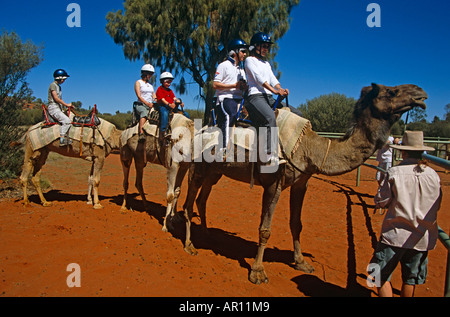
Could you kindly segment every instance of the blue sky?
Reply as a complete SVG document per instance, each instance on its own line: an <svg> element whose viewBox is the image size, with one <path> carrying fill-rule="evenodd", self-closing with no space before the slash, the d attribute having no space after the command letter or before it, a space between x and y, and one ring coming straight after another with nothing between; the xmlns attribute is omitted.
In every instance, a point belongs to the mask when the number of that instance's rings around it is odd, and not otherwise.
<svg viewBox="0 0 450 317"><path fill-rule="evenodd" d="M386 85L411 84L420 85L429 95L427 113L429 122L436 116L442 119L445 112L444 108L450 101L450 2L443 0L420 1L416 0L303 0L292 12L291 28L279 42L280 47L276 60L282 75L280 80L283 86L290 89L289 103L296 106L320 95L336 92L358 99L362 87L369 85L373 82ZM97 104L100 112L130 111L135 98L134 83L139 77L142 61L132 62L125 59L121 47L115 44L105 30L107 12L123 8L123 0L96 1L76 0L69 1L57 0L32 1L26 0L20 3L9 1L1 3L0 20L0 30L15 31L24 41L29 39L36 44L44 44L44 61L29 73L28 80L35 96L45 100L53 71L58 68L65 68L71 76L62 87L63 99L67 102L80 100L85 108ZM68 28L66 20L71 12L66 11L67 5L73 2L79 4L81 9L81 27ZM203 109L203 103L195 98L198 91L197 85L192 85L188 95L180 96L189 109ZM369 3L377 3L380 7L380 27L369 27L365 21L371 13L366 10Z"/></svg>

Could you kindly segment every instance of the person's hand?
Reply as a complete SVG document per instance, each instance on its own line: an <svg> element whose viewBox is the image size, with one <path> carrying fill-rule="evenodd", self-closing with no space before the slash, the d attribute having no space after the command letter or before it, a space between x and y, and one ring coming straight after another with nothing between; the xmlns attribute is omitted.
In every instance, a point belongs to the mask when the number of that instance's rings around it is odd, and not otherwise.
<svg viewBox="0 0 450 317"><path fill-rule="evenodd" d="M279 90L278 88L277 94L283 97L285 97L289 95L289 91L288 89L280 88Z"/></svg>
<svg viewBox="0 0 450 317"><path fill-rule="evenodd" d="M248 89L248 86L246 82L242 80L240 82L239 80L236 84L236 88L242 91L244 91Z"/></svg>

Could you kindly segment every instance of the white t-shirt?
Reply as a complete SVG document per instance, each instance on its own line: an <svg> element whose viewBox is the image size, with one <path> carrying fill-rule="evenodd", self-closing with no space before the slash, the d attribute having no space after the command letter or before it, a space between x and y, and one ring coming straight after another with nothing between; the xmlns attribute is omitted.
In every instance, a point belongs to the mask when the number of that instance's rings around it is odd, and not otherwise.
<svg viewBox="0 0 450 317"><path fill-rule="evenodd" d="M233 63L229 60L226 60L218 65L215 75L214 81L219 82L225 84L234 84L240 80L241 78L245 79L245 74L242 69ZM242 99L242 91L238 89L234 88L228 89L216 89L216 96L219 102L223 102L224 98L237 99Z"/></svg>
<svg viewBox="0 0 450 317"><path fill-rule="evenodd" d="M393 152L392 148L389 147L389 144L393 144L394 140L395 139L391 136L389 136L388 140L386 145L385 145L380 149L378 150L377 155L377 161L381 163L383 162L385 163L387 162L388 163L392 162L392 158Z"/></svg>
<svg viewBox="0 0 450 317"><path fill-rule="evenodd" d="M146 82L141 79L138 80L138 81L140 85L140 89L141 97L148 102L154 103L153 97L154 93L154 89L152 85L150 83Z"/></svg>
<svg viewBox="0 0 450 317"><path fill-rule="evenodd" d="M247 76L248 83L249 89L249 95L260 94L273 94L270 90L264 88L262 85L266 82L273 87L280 83L279 82L273 73L272 68L269 62L261 60L255 57L251 56L246 58L245 63L245 69Z"/></svg>

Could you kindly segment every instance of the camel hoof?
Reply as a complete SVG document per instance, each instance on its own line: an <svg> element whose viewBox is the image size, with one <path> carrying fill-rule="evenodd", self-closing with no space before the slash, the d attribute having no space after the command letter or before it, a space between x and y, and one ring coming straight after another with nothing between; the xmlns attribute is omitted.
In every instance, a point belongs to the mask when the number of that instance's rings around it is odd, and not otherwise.
<svg viewBox="0 0 450 317"><path fill-rule="evenodd" d="M164 225L162 228L162 231L165 232L169 232L168 228L166 228L168 227Z"/></svg>
<svg viewBox="0 0 450 317"><path fill-rule="evenodd" d="M251 282L258 285L262 283L266 283L266 285L269 281L269 280L264 270L265 269L252 269L252 270L249 277L250 282Z"/></svg>
<svg viewBox="0 0 450 317"><path fill-rule="evenodd" d="M298 263L297 262L294 266L295 269L298 270L302 271L306 273L313 273L315 269L314 268L313 266L309 264L305 261L302 262Z"/></svg>
<svg viewBox="0 0 450 317"><path fill-rule="evenodd" d="M87 205L93 205L93 202L88 200L87 203Z"/></svg>
<svg viewBox="0 0 450 317"><path fill-rule="evenodd" d="M98 204L94 204L93 208L96 209L103 209L104 208L101 204L97 203Z"/></svg>
<svg viewBox="0 0 450 317"><path fill-rule="evenodd" d="M197 255L198 253L198 252L195 248L192 243L188 243L190 244L186 245L184 249L188 254L193 255Z"/></svg>
<svg viewBox="0 0 450 317"><path fill-rule="evenodd" d="M42 206L45 207L49 207L53 205L51 202L46 201L42 203Z"/></svg>
<svg viewBox="0 0 450 317"><path fill-rule="evenodd" d="M129 210L125 207L123 205L120 210L121 213L124 214Z"/></svg>

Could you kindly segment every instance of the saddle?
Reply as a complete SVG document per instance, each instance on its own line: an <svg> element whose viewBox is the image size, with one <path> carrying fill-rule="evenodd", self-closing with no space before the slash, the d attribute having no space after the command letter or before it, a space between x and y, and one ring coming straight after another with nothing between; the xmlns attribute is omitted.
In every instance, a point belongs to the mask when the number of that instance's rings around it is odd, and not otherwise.
<svg viewBox="0 0 450 317"><path fill-rule="evenodd" d="M79 115L75 114L75 115L72 119L72 125L76 126L91 127L98 126L100 123L100 121L96 114L97 114L96 104L93 108L87 115ZM51 126L56 124L60 123L56 120L49 114L47 109L45 105L43 103L42 108L43 106L44 124L46 126ZM69 118L70 116L70 109L69 111Z"/></svg>
<svg viewBox="0 0 450 317"><path fill-rule="evenodd" d="M149 123L152 124L159 126L160 118L159 110L158 112L155 108L151 108L148 113L147 118ZM133 104L132 122L129 124L127 128L128 128L132 127L139 123L139 119L140 119L135 107L143 104L140 102L136 101Z"/></svg>

